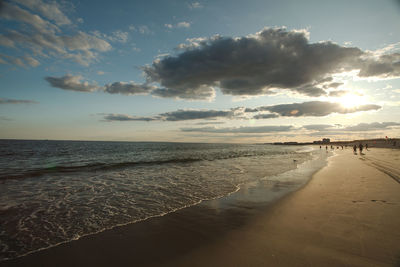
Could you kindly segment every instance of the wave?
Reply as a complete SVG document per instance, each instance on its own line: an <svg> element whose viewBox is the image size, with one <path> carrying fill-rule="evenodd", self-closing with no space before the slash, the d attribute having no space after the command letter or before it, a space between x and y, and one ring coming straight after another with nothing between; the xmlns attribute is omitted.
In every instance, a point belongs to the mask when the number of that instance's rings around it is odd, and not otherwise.
<svg viewBox="0 0 400 267"><path fill-rule="evenodd" d="M178 158L161 160L141 161L132 161L109 163L100 162L85 164L86 165L70 166L60 165L56 166L40 168L36 168L24 170L13 170L13 172L3 172L0 176L0 180L13 179L18 179L32 177L36 177L41 176L47 174L70 173L79 172L84 172L103 171L121 168L155 165L172 164L178 164L191 163L201 161L210 161L226 159L231 158L236 158L256 156L260 156L261 155L241 154L231 154L231 155L222 157L204 158Z"/></svg>
<svg viewBox="0 0 400 267"><path fill-rule="evenodd" d="M171 159L169 160L143 161L139 161L110 163L93 163L84 165L72 166L65 166L61 165L57 166L42 168L38 168L22 171L19 173L4 173L0 175L0 180L9 179L14 179L31 177L35 177L47 174L63 173L80 172L87 172L103 170L109 170L119 168L150 165L156 165L176 163L189 163L197 161L201 161L203 159Z"/></svg>

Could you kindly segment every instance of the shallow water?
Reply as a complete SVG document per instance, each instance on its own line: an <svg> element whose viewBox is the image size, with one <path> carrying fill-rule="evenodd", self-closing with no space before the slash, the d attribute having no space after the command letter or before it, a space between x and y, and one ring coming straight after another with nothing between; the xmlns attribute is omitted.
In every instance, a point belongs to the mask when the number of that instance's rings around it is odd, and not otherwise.
<svg viewBox="0 0 400 267"><path fill-rule="evenodd" d="M0 260L15 257L117 226L165 214L210 199L226 196L243 199L247 195L247 201L267 202L301 186L310 178L311 173L322 166L323 158L316 159L320 152L305 147L287 146L229 144L150 143L118 142L31 141L19 141L1 140L0 145L0 245ZM248 189L252 194L242 194ZM230 194L239 190L243 189L237 194ZM256 188L264 188L259 193Z"/></svg>

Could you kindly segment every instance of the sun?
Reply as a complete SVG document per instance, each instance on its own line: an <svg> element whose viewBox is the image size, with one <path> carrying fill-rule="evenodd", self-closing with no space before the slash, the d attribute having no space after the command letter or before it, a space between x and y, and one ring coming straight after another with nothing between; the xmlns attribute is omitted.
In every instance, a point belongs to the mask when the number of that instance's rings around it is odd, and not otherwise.
<svg viewBox="0 0 400 267"><path fill-rule="evenodd" d="M365 97L363 95L350 93L351 94L347 94L340 97L339 96L337 100L343 107L348 108L353 108L362 105L366 103Z"/></svg>

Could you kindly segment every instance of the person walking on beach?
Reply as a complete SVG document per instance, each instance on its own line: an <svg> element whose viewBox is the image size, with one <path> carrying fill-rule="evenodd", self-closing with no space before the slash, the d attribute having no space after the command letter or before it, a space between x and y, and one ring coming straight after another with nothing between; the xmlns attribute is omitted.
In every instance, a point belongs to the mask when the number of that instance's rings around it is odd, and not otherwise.
<svg viewBox="0 0 400 267"><path fill-rule="evenodd" d="M368 144L366 144L365 147L368 152Z"/></svg>
<svg viewBox="0 0 400 267"><path fill-rule="evenodd" d="M362 154L363 148L363 146L360 142L359 147L360 154Z"/></svg>
<svg viewBox="0 0 400 267"><path fill-rule="evenodd" d="M355 144L353 147L354 154L357 154L357 146Z"/></svg>

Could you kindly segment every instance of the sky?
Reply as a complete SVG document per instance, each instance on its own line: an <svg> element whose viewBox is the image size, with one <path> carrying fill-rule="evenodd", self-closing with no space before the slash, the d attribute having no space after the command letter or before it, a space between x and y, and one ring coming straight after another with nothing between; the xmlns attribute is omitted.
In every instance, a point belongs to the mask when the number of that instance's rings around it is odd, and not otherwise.
<svg viewBox="0 0 400 267"><path fill-rule="evenodd" d="M400 1L391 0L301 1L292 0L274 1L229 1L225 0L203 1L111 1L8 0L0 2L0 139L27 139L196 142L254 143L320 140L325 137L334 140L347 140L373 138L400 138Z"/></svg>

